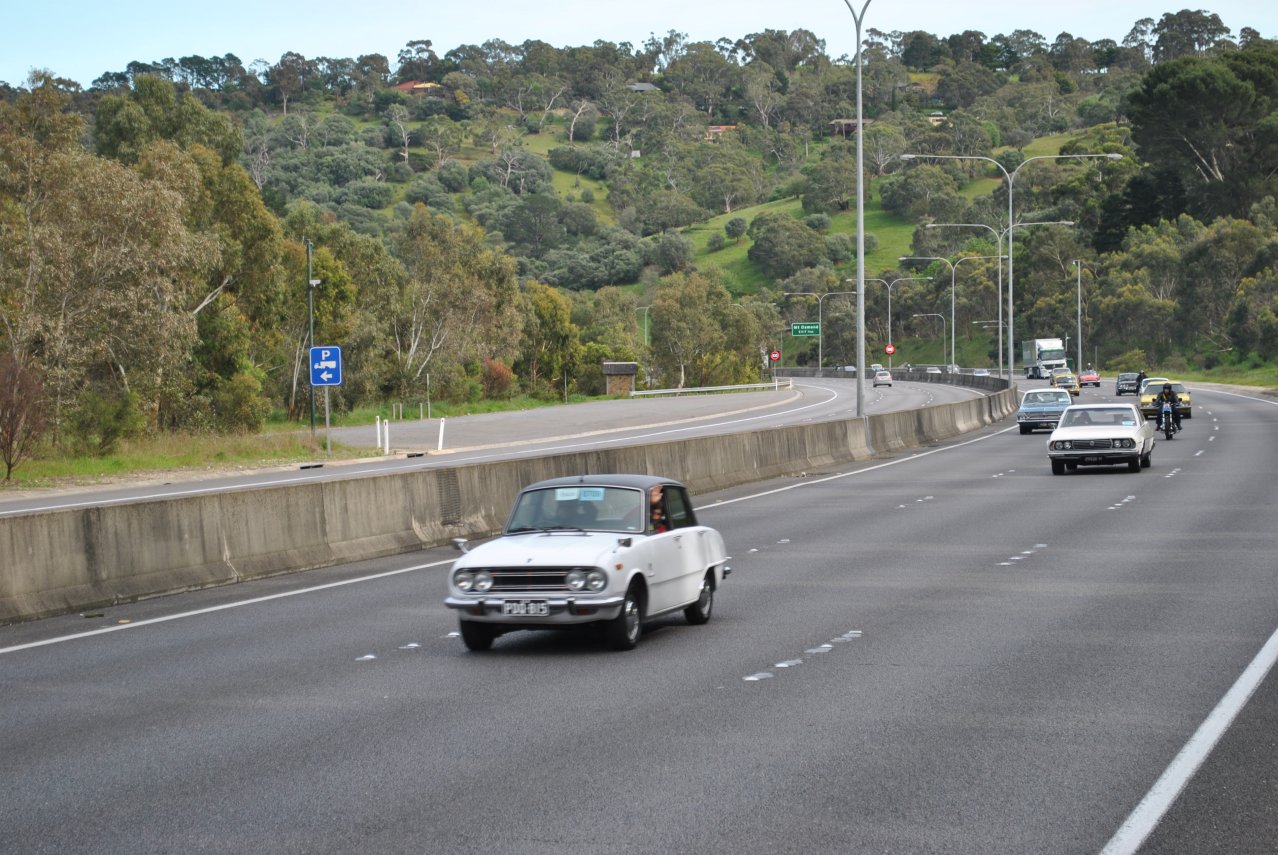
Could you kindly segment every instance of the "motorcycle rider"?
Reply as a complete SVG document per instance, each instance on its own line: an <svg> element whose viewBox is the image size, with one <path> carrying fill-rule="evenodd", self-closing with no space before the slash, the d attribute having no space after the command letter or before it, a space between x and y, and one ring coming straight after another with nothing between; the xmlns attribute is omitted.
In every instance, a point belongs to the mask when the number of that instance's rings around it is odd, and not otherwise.
<svg viewBox="0 0 1278 855"><path fill-rule="evenodd" d="M1163 426L1163 407L1164 403L1170 404L1173 420L1176 430L1181 430L1181 415L1179 410L1180 400L1170 383L1164 383L1161 392L1153 399L1153 404L1156 415L1156 427L1161 430Z"/></svg>

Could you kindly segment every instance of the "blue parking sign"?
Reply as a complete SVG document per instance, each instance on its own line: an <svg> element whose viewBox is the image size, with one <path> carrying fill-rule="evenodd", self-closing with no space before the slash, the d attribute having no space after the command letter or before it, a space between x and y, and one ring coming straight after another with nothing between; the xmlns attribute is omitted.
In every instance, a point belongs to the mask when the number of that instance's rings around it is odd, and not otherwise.
<svg viewBox="0 0 1278 855"><path fill-rule="evenodd" d="M310 363L311 367L310 380L312 386L340 386L342 382L342 359L341 348L337 346L316 346L310 348Z"/></svg>

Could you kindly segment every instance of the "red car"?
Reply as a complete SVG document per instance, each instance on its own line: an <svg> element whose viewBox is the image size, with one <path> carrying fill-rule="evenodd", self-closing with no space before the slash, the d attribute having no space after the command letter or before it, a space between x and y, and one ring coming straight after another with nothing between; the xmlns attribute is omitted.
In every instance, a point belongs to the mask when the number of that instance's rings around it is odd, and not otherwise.
<svg viewBox="0 0 1278 855"><path fill-rule="evenodd" d="M1088 368L1079 373L1079 387L1091 385L1100 388L1100 376L1098 371L1094 369Z"/></svg>

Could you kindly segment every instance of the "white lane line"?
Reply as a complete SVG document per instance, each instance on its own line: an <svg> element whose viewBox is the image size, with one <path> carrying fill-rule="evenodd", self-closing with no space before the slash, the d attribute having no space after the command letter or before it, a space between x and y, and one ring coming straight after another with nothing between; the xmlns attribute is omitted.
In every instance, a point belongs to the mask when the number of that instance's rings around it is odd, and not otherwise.
<svg viewBox="0 0 1278 855"><path fill-rule="evenodd" d="M223 604L196 610L106 627L4 648L0 648L0 655L126 630L217 612L344 586L393 576L452 563L452 559L448 559L325 584Z"/></svg>
<svg viewBox="0 0 1278 855"><path fill-rule="evenodd" d="M1278 629L1266 643L1145 796L1102 850L1100 855L1133 855L1164 815L1237 716L1278 658Z"/></svg>

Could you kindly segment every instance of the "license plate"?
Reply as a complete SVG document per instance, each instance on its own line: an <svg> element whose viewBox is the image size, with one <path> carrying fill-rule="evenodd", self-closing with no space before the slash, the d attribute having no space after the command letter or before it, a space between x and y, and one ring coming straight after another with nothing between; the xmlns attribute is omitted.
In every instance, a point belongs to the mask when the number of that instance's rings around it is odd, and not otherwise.
<svg viewBox="0 0 1278 855"><path fill-rule="evenodd" d="M537 600L503 601L501 614L515 616L549 616L549 610L547 601Z"/></svg>

